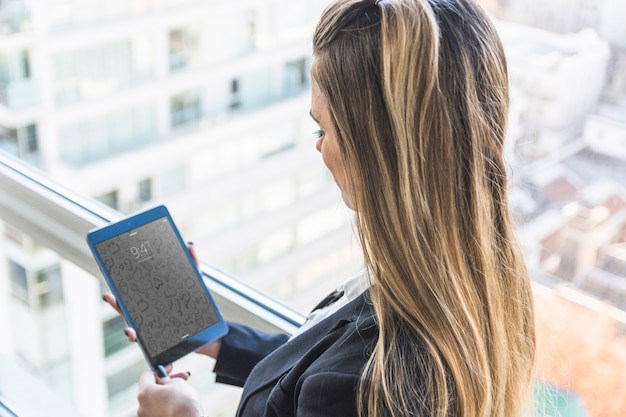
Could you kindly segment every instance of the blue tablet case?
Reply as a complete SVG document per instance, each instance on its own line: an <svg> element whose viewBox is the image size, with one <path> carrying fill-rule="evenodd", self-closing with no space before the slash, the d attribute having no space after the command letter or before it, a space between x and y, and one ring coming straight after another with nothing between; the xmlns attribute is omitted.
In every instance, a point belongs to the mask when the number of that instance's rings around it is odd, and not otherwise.
<svg viewBox="0 0 626 417"><path fill-rule="evenodd" d="M161 205L131 215L121 220L90 231L87 235L88 244L113 293L116 297L127 322L137 333L139 343L152 369L171 363L207 343L217 339L227 333L227 327L189 252L166 207Z"/></svg>

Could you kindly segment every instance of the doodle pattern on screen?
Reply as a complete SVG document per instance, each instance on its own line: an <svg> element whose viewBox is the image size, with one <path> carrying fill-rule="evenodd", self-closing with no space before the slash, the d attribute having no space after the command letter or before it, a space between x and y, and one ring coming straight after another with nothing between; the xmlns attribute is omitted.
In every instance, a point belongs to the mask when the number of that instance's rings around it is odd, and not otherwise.
<svg viewBox="0 0 626 417"><path fill-rule="evenodd" d="M151 356L161 353L218 321L217 315L186 256L172 227L167 218L162 218L140 227L128 233L116 236L96 245L97 250L127 309L134 322L143 345Z"/></svg>

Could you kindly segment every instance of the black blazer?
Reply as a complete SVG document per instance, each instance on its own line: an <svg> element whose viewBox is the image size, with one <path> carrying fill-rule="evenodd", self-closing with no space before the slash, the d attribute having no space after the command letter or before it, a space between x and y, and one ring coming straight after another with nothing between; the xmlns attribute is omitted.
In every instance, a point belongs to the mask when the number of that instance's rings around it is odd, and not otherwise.
<svg viewBox="0 0 626 417"><path fill-rule="evenodd" d="M356 405L356 392L361 372L378 337L378 330L373 309L366 292L319 323L291 340L285 334L265 334L237 324L231 324L229 332L224 338L215 369L217 381L244 387L237 417L269 416L344 417L357 416Z"/></svg>

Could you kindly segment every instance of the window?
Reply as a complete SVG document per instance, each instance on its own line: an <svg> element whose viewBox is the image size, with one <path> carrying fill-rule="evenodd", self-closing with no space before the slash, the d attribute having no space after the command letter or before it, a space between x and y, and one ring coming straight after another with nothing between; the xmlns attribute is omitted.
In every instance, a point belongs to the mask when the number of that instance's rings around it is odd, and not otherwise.
<svg viewBox="0 0 626 417"><path fill-rule="evenodd" d="M117 315L101 324L103 328L104 346L105 356L109 356L121 350L129 345L128 341L124 333L124 330L127 325L125 321L121 315Z"/></svg>
<svg viewBox="0 0 626 417"><path fill-rule="evenodd" d="M229 108L231 111L238 110L252 110L268 104L279 96L279 92L274 92L272 88L272 78L275 68L262 68L239 76L230 80L229 93Z"/></svg>
<svg viewBox="0 0 626 417"><path fill-rule="evenodd" d="M153 105L139 105L134 107L77 121L60 127L60 147L61 159L67 163L79 166L157 142L159 138L157 132L155 109Z"/></svg>
<svg viewBox="0 0 626 417"><path fill-rule="evenodd" d="M272 78L276 68L266 67L246 73L237 78L237 84L232 86L231 92L238 100L238 109L252 110L266 105L276 98L277 94L273 95L272 84Z"/></svg>
<svg viewBox="0 0 626 417"><path fill-rule="evenodd" d="M37 271L34 277L34 283L32 275L29 279L28 270L13 260L9 259L9 265L11 281L11 287L14 297L32 307L43 309L48 309L63 302L63 287L61 274L59 265L55 264Z"/></svg>
<svg viewBox="0 0 626 417"><path fill-rule="evenodd" d="M30 78L31 75L30 70L30 65L28 53L27 51L20 51L6 54L0 54L0 83L5 84L9 84L13 82Z"/></svg>
<svg viewBox="0 0 626 417"><path fill-rule="evenodd" d="M175 96L171 98L170 105L171 126L175 127L197 123L202 119L202 109L200 95L198 91L189 91Z"/></svg>
<svg viewBox="0 0 626 417"><path fill-rule="evenodd" d="M63 286L61 272L59 265L54 265L54 266L38 271L36 275L36 292L39 299L39 304L41 308L49 308L54 306L63 302Z"/></svg>
<svg viewBox="0 0 626 417"><path fill-rule="evenodd" d="M38 143L36 126L34 124L30 124L25 127L26 132L26 138L22 140L24 141L23 148L28 154L32 154L38 151Z"/></svg>
<svg viewBox="0 0 626 417"><path fill-rule="evenodd" d="M142 34L131 39L61 54L53 58L56 95L56 104L61 105L72 104L80 100L89 100L105 97L118 90L151 78L154 70L153 56L153 44L151 38L146 34Z"/></svg>
<svg viewBox="0 0 626 417"><path fill-rule="evenodd" d="M0 3L0 34L5 35L18 32L22 32L31 29L31 15L26 2L22 0L5 0Z"/></svg>
<svg viewBox="0 0 626 417"><path fill-rule="evenodd" d="M294 61L286 62L284 70L283 93L286 97L301 93L308 89L308 79L307 62L305 58L302 58Z"/></svg>
<svg viewBox="0 0 626 417"><path fill-rule="evenodd" d="M25 268L16 262L9 259L9 271L11 279L11 288L14 296L18 299L23 302L30 306L29 293L29 286L27 276L27 272Z"/></svg>
<svg viewBox="0 0 626 417"><path fill-rule="evenodd" d="M113 191L95 197L97 200L103 203L112 208L117 209L118 209L119 205L119 201L117 189Z"/></svg>
<svg viewBox="0 0 626 417"><path fill-rule="evenodd" d="M175 29L169 32L169 67L171 71L179 71L193 66L194 61L198 58L198 51L197 30L194 28L183 28L179 29Z"/></svg>
<svg viewBox="0 0 626 417"><path fill-rule="evenodd" d="M147 178L139 182L138 187L138 197L140 202L146 202L151 200L152 198L152 180L151 178Z"/></svg>
<svg viewBox="0 0 626 417"><path fill-rule="evenodd" d="M241 105L240 88L239 83L239 79L235 78L230 81L230 102L229 107L232 111L238 109Z"/></svg>
<svg viewBox="0 0 626 417"><path fill-rule="evenodd" d="M8 107L15 109L20 109L33 106L39 101L39 93L37 85L31 78L30 58L27 51L18 51L5 54L0 54L0 103Z"/></svg>
<svg viewBox="0 0 626 417"><path fill-rule="evenodd" d="M37 129L33 123L25 126L16 128L9 128L0 126L0 149L1 149L28 162L35 164L38 162L39 150L38 144Z"/></svg>

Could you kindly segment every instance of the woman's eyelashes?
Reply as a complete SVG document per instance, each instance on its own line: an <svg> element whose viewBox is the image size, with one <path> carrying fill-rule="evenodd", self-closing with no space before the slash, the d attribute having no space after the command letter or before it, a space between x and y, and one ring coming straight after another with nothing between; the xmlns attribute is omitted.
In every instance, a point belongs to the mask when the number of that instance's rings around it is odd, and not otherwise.
<svg viewBox="0 0 626 417"><path fill-rule="evenodd" d="M315 139L318 139L324 136L325 132L321 129L315 130L313 134Z"/></svg>

